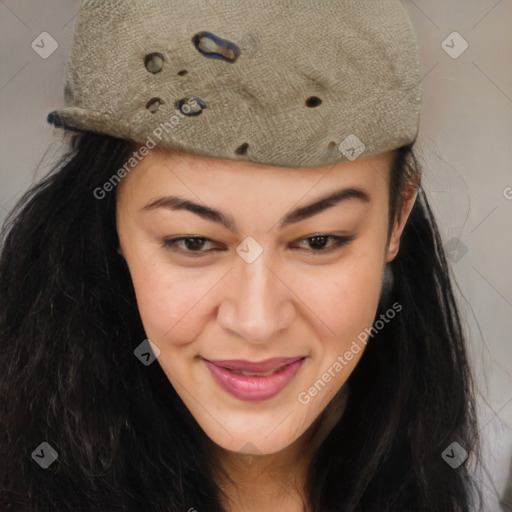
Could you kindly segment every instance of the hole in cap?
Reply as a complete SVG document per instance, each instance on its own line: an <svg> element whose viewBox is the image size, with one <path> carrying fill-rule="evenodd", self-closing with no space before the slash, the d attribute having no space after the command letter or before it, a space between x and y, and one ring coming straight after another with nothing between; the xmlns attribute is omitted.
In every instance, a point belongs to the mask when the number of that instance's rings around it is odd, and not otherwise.
<svg viewBox="0 0 512 512"><path fill-rule="evenodd" d="M146 56L144 62L146 68L150 73L155 74L159 73L163 69L164 59L163 55L159 53L152 53L147 55Z"/></svg>
<svg viewBox="0 0 512 512"><path fill-rule="evenodd" d="M156 113L164 102L159 98L153 98L146 103L146 108L152 113Z"/></svg>
<svg viewBox="0 0 512 512"><path fill-rule="evenodd" d="M238 155L242 155L246 154L249 146L250 145L246 142L242 144L235 150L235 153Z"/></svg>
<svg viewBox="0 0 512 512"><path fill-rule="evenodd" d="M235 62L240 54L240 50L237 45L227 40L225 40L209 32L201 32L192 36L192 41L197 50L206 57L210 58L223 60L229 62Z"/></svg>
<svg viewBox="0 0 512 512"><path fill-rule="evenodd" d="M333 149L336 145L337 144L333 141L331 141L330 143L329 141L328 148L329 149Z"/></svg>
<svg viewBox="0 0 512 512"><path fill-rule="evenodd" d="M308 97L305 102L306 106L312 108L319 106L322 102L322 101L319 97L313 96L309 97Z"/></svg>
<svg viewBox="0 0 512 512"><path fill-rule="evenodd" d="M182 70L178 72L179 77L180 76L183 76L187 74L189 72L186 70Z"/></svg>
<svg viewBox="0 0 512 512"><path fill-rule="evenodd" d="M190 116L196 116L201 114L206 107L205 103L197 97L186 97L177 101L176 104L177 108L185 115Z"/></svg>

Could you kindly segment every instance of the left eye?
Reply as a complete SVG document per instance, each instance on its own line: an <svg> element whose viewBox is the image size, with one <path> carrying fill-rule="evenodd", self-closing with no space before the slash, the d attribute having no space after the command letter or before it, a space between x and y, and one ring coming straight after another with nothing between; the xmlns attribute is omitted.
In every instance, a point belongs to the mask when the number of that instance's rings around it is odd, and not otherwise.
<svg viewBox="0 0 512 512"><path fill-rule="evenodd" d="M304 238L293 244L308 242L307 243L311 248L304 248L311 253L324 254L335 250L351 242L356 237L352 236L340 236L325 234L319 234L309 237ZM180 237L173 239L165 239L163 245L173 251L185 253L191 256L201 256L201 253L212 251L224 250L226 249L213 248L209 250L204 250L204 246L208 243L214 243L210 239L202 237ZM330 239L333 242L329 245L327 243ZM182 248L184 244L185 249Z"/></svg>
<svg viewBox="0 0 512 512"><path fill-rule="evenodd" d="M325 253L330 252L345 245L346 245L354 239L354 236L346 236L344 237L333 235L324 234L314 235L315 236L304 238L298 242L307 242L310 247L312 247L311 252L321 253ZM333 241L333 244L327 245L327 240Z"/></svg>

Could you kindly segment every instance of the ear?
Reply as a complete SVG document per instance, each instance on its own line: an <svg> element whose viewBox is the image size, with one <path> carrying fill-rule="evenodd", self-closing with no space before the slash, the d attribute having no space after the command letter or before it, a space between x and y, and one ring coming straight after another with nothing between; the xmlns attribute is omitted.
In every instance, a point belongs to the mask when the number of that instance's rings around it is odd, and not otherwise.
<svg viewBox="0 0 512 512"><path fill-rule="evenodd" d="M420 185L410 182L406 186L402 201L402 205L399 212L398 217L395 221L388 245L387 252L386 262L392 261L396 256L398 252L402 233L413 207L417 197L419 186Z"/></svg>
<svg viewBox="0 0 512 512"><path fill-rule="evenodd" d="M118 246L117 249L118 254L120 254L123 258L124 256L122 250L120 246Z"/></svg>

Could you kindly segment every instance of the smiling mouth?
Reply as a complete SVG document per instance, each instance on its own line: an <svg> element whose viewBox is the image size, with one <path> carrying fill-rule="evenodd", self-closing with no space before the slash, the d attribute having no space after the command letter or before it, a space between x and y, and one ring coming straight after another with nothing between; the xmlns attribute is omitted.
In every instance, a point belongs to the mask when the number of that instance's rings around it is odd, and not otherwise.
<svg viewBox="0 0 512 512"><path fill-rule="evenodd" d="M238 399L246 401L261 401L270 399L285 389L304 363L306 356L299 356L290 358L275 358L260 362L255 362L235 360L213 361L202 359L209 370L215 382L226 392Z"/></svg>

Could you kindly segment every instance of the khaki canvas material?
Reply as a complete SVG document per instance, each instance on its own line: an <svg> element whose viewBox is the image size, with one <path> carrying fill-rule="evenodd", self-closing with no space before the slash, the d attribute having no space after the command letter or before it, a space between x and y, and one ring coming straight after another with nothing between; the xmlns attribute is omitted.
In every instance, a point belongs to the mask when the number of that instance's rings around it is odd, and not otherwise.
<svg viewBox="0 0 512 512"><path fill-rule="evenodd" d="M361 157L371 156L414 142L418 131L422 91L417 42L411 22L402 3L395 0L82 0L67 64L65 92L66 106L49 113L48 121L58 127L97 132L192 154L287 167L313 167L350 159L350 141L361 141Z"/></svg>

